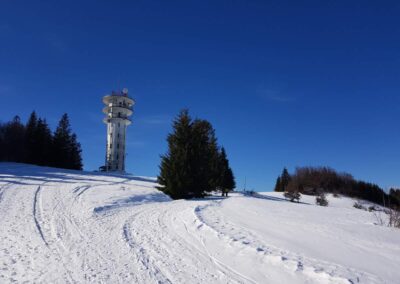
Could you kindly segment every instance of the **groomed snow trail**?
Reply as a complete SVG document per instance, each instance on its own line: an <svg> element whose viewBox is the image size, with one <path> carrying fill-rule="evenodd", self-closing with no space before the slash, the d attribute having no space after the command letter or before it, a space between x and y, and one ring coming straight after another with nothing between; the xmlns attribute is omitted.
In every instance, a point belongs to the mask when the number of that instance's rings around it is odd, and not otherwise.
<svg viewBox="0 0 400 284"><path fill-rule="evenodd" d="M264 227L263 218L268 217L261 209L276 201L258 199L236 195L227 199L215 197L204 200L183 200L173 201L154 188L156 184L151 179L95 173L68 171L17 164L5 163L0 165L0 283L18 282L35 283L358 283L388 283L400 273L391 269L400 263L399 257L391 257L392 266L386 268L391 274L387 277L380 270L370 271L368 266L361 265L353 267L341 262L340 258L331 258L286 247L278 247L279 243L267 237L275 232L263 231L252 222L245 223L247 213L249 218L260 218L259 223ZM385 230L380 241L383 252L379 256L379 261L385 261L387 247L397 240L396 235L386 243L384 237L399 233ZM282 206L293 209L295 205L282 202ZM399 245L390 248L398 255ZM343 240L338 236L338 243Z"/></svg>

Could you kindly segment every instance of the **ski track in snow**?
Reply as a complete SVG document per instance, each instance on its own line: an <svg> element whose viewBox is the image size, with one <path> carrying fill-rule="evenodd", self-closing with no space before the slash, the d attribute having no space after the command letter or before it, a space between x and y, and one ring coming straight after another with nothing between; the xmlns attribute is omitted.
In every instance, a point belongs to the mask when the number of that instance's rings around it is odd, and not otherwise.
<svg viewBox="0 0 400 284"><path fill-rule="evenodd" d="M332 283L358 283L360 279L367 279L371 282L380 282L381 280L374 276L364 272L359 272L353 269L345 268L339 265L309 258L276 248L264 243L257 235L247 228L237 224L233 224L226 220L224 220L224 216L218 215L218 210L214 208L221 206L221 201L215 201L203 206L197 206L194 210L200 224L200 228L206 226L215 232L219 238L224 240L229 244L240 247L249 247L255 251L262 254L272 264L277 264L295 272L305 272L317 279L321 277L321 281L332 278ZM351 278L347 278L347 275L351 275ZM211 208L215 210L206 210Z"/></svg>
<svg viewBox="0 0 400 284"><path fill-rule="evenodd" d="M42 206L38 203L40 203L40 199L38 202L38 196L40 192L41 188L41 186L38 186L37 190L35 192L33 206L33 215L36 227L38 231L41 238L47 247L48 245L48 244L44 237L38 218L38 206Z"/></svg>
<svg viewBox="0 0 400 284"><path fill-rule="evenodd" d="M155 184L143 178L139 179L70 171L64 172L54 169L7 164L0 166L8 175L0 178L0 225L2 229L0 233L0 283L167 283L386 283L380 278L370 273L276 247L266 242L258 232L240 224L222 213L221 209L227 199L217 198L189 201L183 200L173 201L153 188Z"/></svg>

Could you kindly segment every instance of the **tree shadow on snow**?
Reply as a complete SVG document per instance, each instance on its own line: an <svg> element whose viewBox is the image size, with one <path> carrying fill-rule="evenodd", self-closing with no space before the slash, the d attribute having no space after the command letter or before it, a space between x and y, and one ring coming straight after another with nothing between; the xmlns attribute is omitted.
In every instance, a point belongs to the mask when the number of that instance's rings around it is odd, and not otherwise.
<svg viewBox="0 0 400 284"><path fill-rule="evenodd" d="M271 201L286 202L295 203L299 204L310 205L310 203L300 201L298 202L292 202L289 200L285 198L281 197L270 196L258 194L259 193L256 193L252 195L246 195L246 196L255 198L268 200Z"/></svg>
<svg viewBox="0 0 400 284"><path fill-rule="evenodd" d="M119 199L108 204L103 206L95 207L92 211L97 214L107 213L108 211L118 209L145 204L148 203L162 202L166 202L171 201L171 199L161 192L153 192L155 193L150 193L138 195L134 195L126 198Z"/></svg>

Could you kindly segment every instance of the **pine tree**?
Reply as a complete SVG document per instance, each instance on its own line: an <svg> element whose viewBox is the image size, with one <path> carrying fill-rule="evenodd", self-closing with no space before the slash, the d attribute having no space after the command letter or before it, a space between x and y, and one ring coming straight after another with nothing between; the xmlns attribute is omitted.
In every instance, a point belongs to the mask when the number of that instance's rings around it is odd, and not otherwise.
<svg viewBox="0 0 400 284"><path fill-rule="evenodd" d="M35 133L35 139L36 137L35 145L37 158L36 159L35 164L44 166L48 166L51 165L51 156L52 138L52 134L47 123L45 119L38 118L37 125Z"/></svg>
<svg viewBox="0 0 400 284"><path fill-rule="evenodd" d="M211 172L210 176L209 185L210 191L217 191L219 186L220 180L221 165L220 160L220 152L216 137L213 135L210 140L210 172Z"/></svg>
<svg viewBox="0 0 400 284"><path fill-rule="evenodd" d="M167 136L168 148L168 152L161 157L160 173L158 177L158 182L161 186L158 188L167 194L172 198L177 199L189 197L194 194L193 185L194 184L193 177L193 166L191 162L191 150L192 120L187 110L182 110L173 123L173 132Z"/></svg>
<svg viewBox="0 0 400 284"><path fill-rule="evenodd" d="M219 187L222 193L222 196L228 196L228 192L232 191L235 187L236 185L234 177L232 170L229 165L229 161L227 158L226 152L224 148L222 146L219 156L219 161L220 167L219 165L220 182L218 187Z"/></svg>
<svg viewBox="0 0 400 284"><path fill-rule="evenodd" d="M53 137L53 147L52 151L53 161L53 166L60 168L68 168L68 159L69 159L68 155L70 143L71 136L71 132L69 120L68 115L65 113L60 120Z"/></svg>
<svg viewBox="0 0 400 284"><path fill-rule="evenodd" d="M24 162L24 145L25 127L21 122L19 116L15 116L12 121L5 125L4 134L4 161L20 162Z"/></svg>
<svg viewBox="0 0 400 284"><path fill-rule="evenodd" d="M35 111L33 111L30 116L26 125L25 144L25 149L26 155L25 162L31 164L37 164L38 160L39 160L38 155L37 134L38 119Z"/></svg>
<svg viewBox="0 0 400 284"><path fill-rule="evenodd" d="M75 133L73 133L71 137L70 152L70 158L69 165L71 169L82 170L83 165L82 163L81 152L82 152L80 143L78 142L77 141L77 137Z"/></svg>
<svg viewBox="0 0 400 284"><path fill-rule="evenodd" d="M286 191L286 190L291 178L289 173L288 172L288 171L285 166L282 172L280 182L281 180L281 190L279 191Z"/></svg>
<svg viewBox="0 0 400 284"><path fill-rule="evenodd" d="M81 147L77 140L76 134L71 133L71 129L69 119L67 114L65 113L62 117L54 134L53 141L53 164L55 167L82 170Z"/></svg>
<svg viewBox="0 0 400 284"><path fill-rule="evenodd" d="M4 161L5 159L5 148L6 144L5 143L5 139L6 125L0 122L0 161Z"/></svg>
<svg viewBox="0 0 400 284"><path fill-rule="evenodd" d="M281 178L280 176L279 176L276 181L276 182L274 190L276 192L280 192L282 191Z"/></svg>
<svg viewBox="0 0 400 284"><path fill-rule="evenodd" d="M203 197L205 192L210 192L215 190L214 180L216 173L213 168L216 159L218 159L218 150L216 142L215 131L210 123L205 120L196 119L192 124L191 134L191 142L190 153L192 170L191 175L195 181L192 188L194 197Z"/></svg>

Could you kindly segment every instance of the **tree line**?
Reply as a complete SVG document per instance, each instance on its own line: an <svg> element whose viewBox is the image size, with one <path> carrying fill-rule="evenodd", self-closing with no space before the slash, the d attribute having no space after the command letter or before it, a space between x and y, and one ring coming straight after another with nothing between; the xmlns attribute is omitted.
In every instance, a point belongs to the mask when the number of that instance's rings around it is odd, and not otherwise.
<svg viewBox="0 0 400 284"><path fill-rule="evenodd" d="M182 110L173 122L173 131L167 136L168 148L167 153L161 156L160 172L158 177L159 189L170 196L175 199L199 197L203 197L213 191L220 191L223 196L227 196L229 191L232 191L235 187L235 179L224 148L218 145L215 131L210 122L200 119L192 119L189 114L188 110Z"/></svg>
<svg viewBox="0 0 400 284"><path fill-rule="evenodd" d="M15 116L12 120L6 123L0 123L0 161L16 162L70 169L82 170L81 146L77 139L76 134L72 132L68 116L66 113L62 116L54 133L50 129L46 119L37 116L36 112L33 110L26 124L22 123L19 116Z"/></svg>
<svg viewBox="0 0 400 284"><path fill-rule="evenodd" d="M375 184L355 179L352 175L344 172L340 173L329 167L298 167L293 174L289 174L286 168L283 169L282 173L277 179L274 191L283 192L289 197L296 196L300 194L319 195L326 193L341 194L349 197L362 199L386 206L400 206L400 190L392 189L388 194L381 188Z"/></svg>

